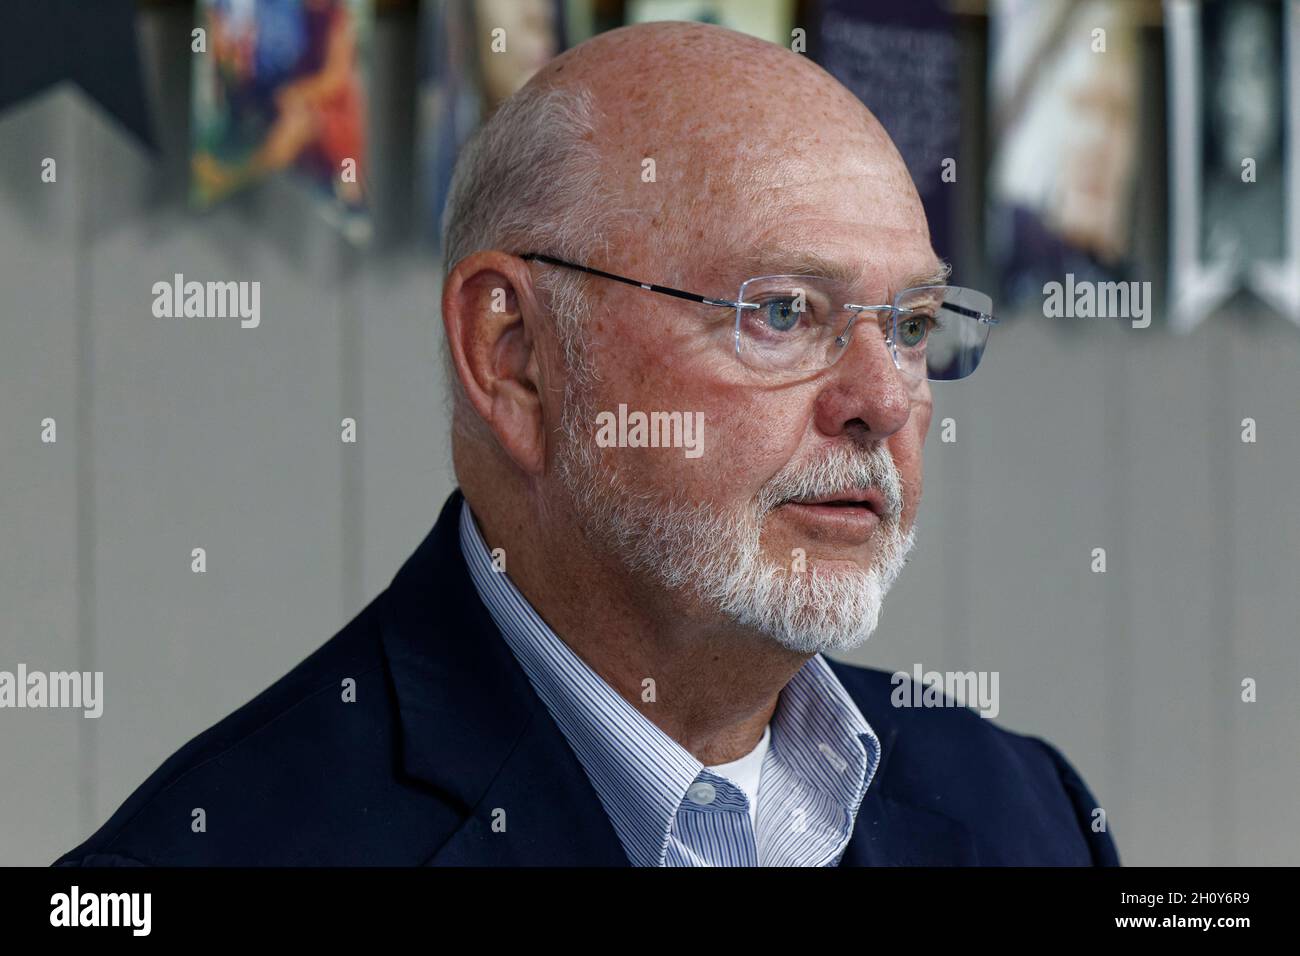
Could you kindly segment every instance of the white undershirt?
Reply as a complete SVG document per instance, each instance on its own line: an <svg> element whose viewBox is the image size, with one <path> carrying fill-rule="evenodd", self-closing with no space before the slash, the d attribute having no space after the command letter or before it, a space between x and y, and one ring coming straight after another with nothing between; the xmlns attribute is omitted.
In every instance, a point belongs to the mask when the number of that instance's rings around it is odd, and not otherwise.
<svg viewBox="0 0 1300 956"><path fill-rule="evenodd" d="M757 746L748 754L732 762L708 767L709 770L728 779L744 792L748 799L751 821L756 824L757 803L761 772L764 758L770 744L770 723L765 729Z"/></svg>

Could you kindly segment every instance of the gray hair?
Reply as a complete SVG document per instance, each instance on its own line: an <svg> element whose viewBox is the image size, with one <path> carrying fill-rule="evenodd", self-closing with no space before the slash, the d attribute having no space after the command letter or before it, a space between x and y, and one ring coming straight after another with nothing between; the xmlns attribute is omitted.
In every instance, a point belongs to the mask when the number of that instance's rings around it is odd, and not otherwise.
<svg viewBox="0 0 1300 956"><path fill-rule="evenodd" d="M600 241L601 227L599 154L591 139L595 128L593 98L589 90L538 89L526 88L507 99L468 141L457 158L443 219L443 244L446 274L463 257L481 249L510 249L527 245L564 258L584 258Z"/></svg>
<svg viewBox="0 0 1300 956"><path fill-rule="evenodd" d="M591 138L595 130L593 96L588 90L526 87L508 98L468 141L457 159L443 216L444 279L460 260L476 251L494 249L514 253L535 251L583 263L607 242L607 232L614 210L600 175L599 153ZM580 374L585 367L582 347L583 273L546 266L539 276L538 287L548 299L569 369ZM469 426L476 416L463 414L465 394L447 351L447 370L456 428Z"/></svg>

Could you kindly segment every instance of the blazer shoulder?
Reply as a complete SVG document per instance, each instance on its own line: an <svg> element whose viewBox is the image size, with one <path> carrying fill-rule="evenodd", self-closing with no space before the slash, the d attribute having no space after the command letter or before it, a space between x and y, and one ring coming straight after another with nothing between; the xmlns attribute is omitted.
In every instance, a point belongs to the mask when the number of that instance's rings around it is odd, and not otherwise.
<svg viewBox="0 0 1300 956"><path fill-rule="evenodd" d="M1099 803L1074 767L1057 748L1039 736L1008 731L993 720L946 699L943 706L916 706L909 675L833 661L829 662L882 742L881 783L891 797L958 820L972 835L984 863L1118 865L1118 855Z"/></svg>
<svg viewBox="0 0 1300 956"><path fill-rule="evenodd" d="M392 830L402 819L401 809L417 799L395 779L396 717L379 635L378 612L382 594L345 627L254 698L186 743L163 762L91 837L53 862L55 866L331 864L337 862L410 862L421 828L413 827L405 854L397 849L399 839Z"/></svg>

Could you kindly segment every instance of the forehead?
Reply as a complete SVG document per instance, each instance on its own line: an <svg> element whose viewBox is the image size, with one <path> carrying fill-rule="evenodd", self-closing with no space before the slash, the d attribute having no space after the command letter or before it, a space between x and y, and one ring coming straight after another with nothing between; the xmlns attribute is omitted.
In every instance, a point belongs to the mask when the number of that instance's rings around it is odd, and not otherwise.
<svg viewBox="0 0 1300 956"><path fill-rule="evenodd" d="M875 149L860 143L858 151L819 150L792 158L779 156L770 161L734 171L729 190L712 190L707 206L697 200L683 206L699 222L701 209L707 209L705 236L696 236L698 244L689 254L704 272L724 273L728 278L778 274L819 275L847 282L862 282L884 275L890 283L915 275L929 276L941 265L931 246L925 212L907 169L888 142Z"/></svg>
<svg viewBox="0 0 1300 956"><path fill-rule="evenodd" d="M849 186L824 203L777 203L766 212L767 225L734 231L729 240L708 246L706 269L725 282L770 275L824 276L859 291L861 295L881 296L912 286L945 283L947 267L932 249L924 213L919 203L904 197L890 210L883 210L878 202L856 200Z"/></svg>
<svg viewBox="0 0 1300 956"><path fill-rule="evenodd" d="M861 103L827 76L801 75L800 95L757 94L733 76L727 84L706 84L698 78L671 88L669 110L657 96L653 114L642 98L628 97L602 116L599 139L608 161L604 172L616 183L614 201L625 210L607 248L621 262L649 268L662 284L727 281L765 274L820 274L859 281L872 273L932 272L935 263L924 212L909 172L888 136ZM707 116L698 102L702 86L708 86ZM653 161L652 175L645 174L647 160Z"/></svg>

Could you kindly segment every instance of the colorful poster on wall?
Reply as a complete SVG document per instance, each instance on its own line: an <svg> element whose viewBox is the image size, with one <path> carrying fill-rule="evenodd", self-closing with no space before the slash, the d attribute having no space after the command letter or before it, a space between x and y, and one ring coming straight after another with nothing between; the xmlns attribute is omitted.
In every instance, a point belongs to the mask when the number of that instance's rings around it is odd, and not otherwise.
<svg viewBox="0 0 1300 956"><path fill-rule="evenodd" d="M366 200L367 155L365 75L367 71L373 13L370 0L199 0L197 24L204 32L196 41L205 48L194 52L191 194L196 205L208 206L275 173L288 170L317 196L322 213L356 243L368 239L371 232Z"/></svg>
<svg viewBox="0 0 1300 956"><path fill-rule="evenodd" d="M950 16L941 0L902 0L865 4L852 0L824 0L813 51L820 64L849 89L870 109L888 132L907 165L925 207L934 248L941 257L951 260L956 252L950 230L961 128L957 90L958 46Z"/></svg>
<svg viewBox="0 0 1300 956"><path fill-rule="evenodd" d="M790 0L627 0L625 11L626 23L672 20L711 23L719 25L785 46L790 46L794 3Z"/></svg>
<svg viewBox="0 0 1300 956"><path fill-rule="evenodd" d="M1275 0L1207 0L1195 3L1172 0L1166 6L1170 100L1170 322L1175 329L1190 330L1218 307L1248 295L1300 323L1300 123L1300 7Z"/></svg>
<svg viewBox="0 0 1300 956"><path fill-rule="evenodd" d="M1131 226L1137 142L1138 78L1136 4L1121 0L995 0L990 26L990 100L989 138L993 153L990 175L988 219L990 256L1009 306L1042 298L1044 284L1073 275L1076 281L1111 282L1127 275L1132 254Z"/></svg>
<svg viewBox="0 0 1300 956"><path fill-rule="evenodd" d="M564 5L556 0L428 0L421 8L422 40L419 105L421 133L421 165L424 170L423 231L436 250L440 244L441 221L454 165L462 145L491 112L564 48L565 30Z"/></svg>

